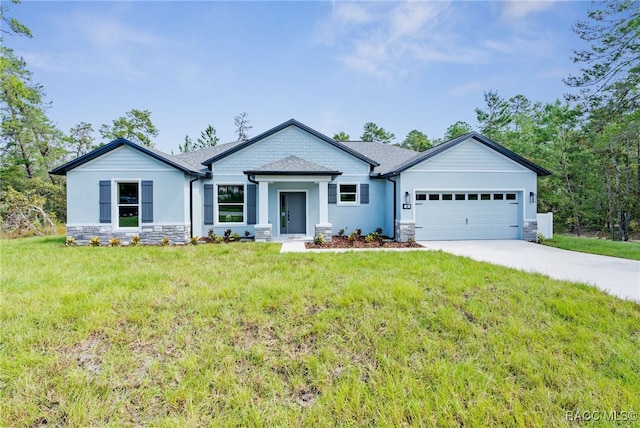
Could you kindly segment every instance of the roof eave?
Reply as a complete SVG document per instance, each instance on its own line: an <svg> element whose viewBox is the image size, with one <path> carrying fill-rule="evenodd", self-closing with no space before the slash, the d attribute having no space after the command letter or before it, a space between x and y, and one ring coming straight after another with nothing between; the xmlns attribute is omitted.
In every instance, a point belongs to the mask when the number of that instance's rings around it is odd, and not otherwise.
<svg viewBox="0 0 640 428"><path fill-rule="evenodd" d="M423 155L411 160L392 171L386 173L380 176L383 177L396 176L408 169L445 151L468 139L473 139L490 148L537 174L537 176L546 176L552 174L549 171L533 163L475 131L472 131L435 147L429 150Z"/></svg>
<svg viewBox="0 0 640 428"><path fill-rule="evenodd" d="M190 176L204 177L207 174L201 171L191 170L184 167L173 162L169 159L160 156L144 147L123 138L119 138L95 150L62 165L52 170L51 173L55 175L65 175L69 171L109 152L123 145L126 145L139 151L174 168L175 168Z"/></svg>
<svg viewBox="0 0 640 428"><path fill-rule="evenodd" d="M343 174L339 171L269 171L257 170L252 171L243 171L244 174L253 176L258 175L275 175L292 176L299 175L303 176L322 175L328 175L335 176Z"/></svg>
<svg viewBox="0 0 640 428"><path fill-rule="evenodd" d="M379 163L350 148L299 122L294 119L291 119L248 140L247 141L202 162L203 165L209 165L221 159L245 148L290 126L295 126L302 130L311 134L357 158L373 166L379 166Z"/></svg>

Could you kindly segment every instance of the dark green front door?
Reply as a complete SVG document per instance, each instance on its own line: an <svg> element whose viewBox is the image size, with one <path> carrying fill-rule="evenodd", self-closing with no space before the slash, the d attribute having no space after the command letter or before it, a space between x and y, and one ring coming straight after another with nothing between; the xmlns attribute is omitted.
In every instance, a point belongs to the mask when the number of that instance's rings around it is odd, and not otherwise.
<svg viewBox="0 0 640 428"><path fill-rule="evenodd" d="M306 234L306 192L280 192L280 234Z"/></svg>

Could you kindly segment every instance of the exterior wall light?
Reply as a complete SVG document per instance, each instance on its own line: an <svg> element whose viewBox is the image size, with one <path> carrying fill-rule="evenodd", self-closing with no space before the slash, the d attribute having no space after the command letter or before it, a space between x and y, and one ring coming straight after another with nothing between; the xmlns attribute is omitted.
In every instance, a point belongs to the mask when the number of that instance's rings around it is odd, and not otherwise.
<svg viewBox="0 0 640 428"><path fill-rule="evenodd" d="M530 192L529 195L530 203L535 203L536 201L536 194L534 192Z"/></svg>
<svg viewBox="0 0 640 428"><path fill-rule="evenodd" d="M407 204L411 203L410 194L408 191L406 191L404 197L405 195L405 203Z"/></svg>

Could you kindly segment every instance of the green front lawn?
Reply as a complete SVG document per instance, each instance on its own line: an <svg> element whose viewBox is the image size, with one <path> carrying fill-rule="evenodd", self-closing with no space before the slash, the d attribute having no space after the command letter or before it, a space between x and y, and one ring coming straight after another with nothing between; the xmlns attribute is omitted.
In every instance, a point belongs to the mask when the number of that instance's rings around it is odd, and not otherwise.
<svg viewBox="0 0 640 428"><path fill-rule="evenodd" d="M546 278L438 252L384 252L279 254L279 245L256 243L175 247L64 247L64 237L0 241L0 426L135 426L365 426L569 426L567 415L582 411L619 412L637 411L640 397L640 305L600 293L596 288Z"/></svg>
<svg viewBox="0 0 640 428"><path fill-rule="evenodd" d="M623 258L636 260L640 260L640 243L630 242L613 241L600 239L554 234L553 240L544 240L543 243L550 246L568 250Z"/></svg>

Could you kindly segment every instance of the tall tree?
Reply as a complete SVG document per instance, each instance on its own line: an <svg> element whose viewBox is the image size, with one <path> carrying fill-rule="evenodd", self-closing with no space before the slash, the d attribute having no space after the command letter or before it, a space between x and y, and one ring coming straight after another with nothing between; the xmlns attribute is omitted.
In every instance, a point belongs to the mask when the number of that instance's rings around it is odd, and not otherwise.
<svg viewBox="0 0 640 428"><path fill-rule="evenodd" d="M628 129L637 129L640 113L640 3L633 0L611 0L604 3L597 3L601 8L588 12L588 21L578 22L572 29L581 39L589 44L589 48L574 51L573 61L582 65L581 74L564 80L567 85L578 90L577 94L567 94L568 99L581 101L585 104L589 114L589 127L593 135L592 139L602 158L602 172L607 186L609 227L613 239L628 239L631 217L640 218L640 167L640 136L637 132L629 134ZM632 182L628 177L634 177Z"/></svg>
<svg viewBox="0 0 640 428"><path fill-rule="evenodd" d="M383 128L379 126L372 122L369 122L364 125L363 129L363 133L361 137L360 137L362 141L382 143L387 144L391 143L395 136L393 133L388 132Z"/></svg>
<svg viewBox="0 0 640 428"><path fill-rule="evenodd" d="M65 141L70 149L71 153L76 157L82 156L90 151L94 146L94 141L93 134L94 130L92 124L85 122L81 122L71 128L67 137L65 137Z"/></svg>
<svg viewBox="0 0 640 428"><path fill-rule="evenodd" d="M334 134L333 139L336 141L343 142L351 140L349 134L345 133L344 131L340 131L339 133Z"/></svg>
<svg viewBox="0 0 640 428"><path fill-rule="evenodd" d="M480 126L480 132L484 135L492 139L499 140L501 135L509 124L511 119L508 102L501 97L496 91L492 90L484 93L484 100L486 105L486 109L475 108L478 123Z"/></svg>
<svg viewBox="0 0 640 428"><path fill-rule="evenodd" d="M640 85L640 3L634 0L611 0L599 4L603 8L587 12L589 21L579 21L572 29L581 39L589 44L589 48L581 50L574 50L573 62L583 64L580 75L567 77L564 81L567 85L579 89L579 94L569 95L570 98L582 100L590 104L601 105L604 99L610 99L617 110L632 110L637 108L640 93L638 89Z"/></svg>
<svg viewBox="0 0 640 428"><path fill-rule="evenodd" d="M197 140L197 147L198 149L215 146L219 142L219 138L216 130L212 125L208 125L208 127L203 131L202 131L200 136Z"/></svg>
<svg viewBox="0 0 640 428"><path fill-rule="evenodd" d="M103 124L99 131L102 137L107 140L113 140L119 138L125 138L132 142L149 147L153 147L154 145L151 140L152 137L157 137L159 132L151 120L151 112L147 110L132 109L123 116L113 120L111 125Z"/></svg>
<svg viewBox="0 0 640 428"><path fill-rule="evenodd" d="M48 175L48 170L64 153L61 146L61 140L62 134L48 118L45 114L50 105L44 101L44 90L41 86L32 82L30 73L26 68L26 64L24 60L15 56L12 50L0 45L0 108L2 122L0 128L0 148L2 152L2 166L17 165L23 166L26 178L31 179L37 176L47 178L53 182L54 178Z"/></svg>
<svg viewBox="0 0 640 428"><path fill-rule="evenodd" d="M192 139L187 135L185 135L184 143L181 145L179 145L179 150L181 153L185 153L193 151L195 148Z"/></svg>
<svg viewBox="0 0 640 428"><path fill-rule="evenodd" d="M248 113L244 112L234 117L234 123L236 127L236 133L238 136L238 141L245 141L249 139L249 134L248 132L252 127L248 118Z"/></svg>
<svg viewBox="0 0 640 428"><path fill-rule="evenodd" d="M446 132L444 137L445 141L451 140L472 131L472 127L467 123L463 121L458 121L453 124L447 128Z"/></svg>
<svg viewBox="0 0 640 428"><path fill-rule="evenodd" d="M0 32L5 34L12 35L23 35L30 38L33 36L29 28L24 25L16 19L12 17L7 17L7 9L6 4L0 4L0 21L4 23L5 25L0 26ZM21 0L11 0L11 3L15 4L19 4Z"/></svg>
<svg viewBox="0 0 640 428"><path fill-rule="evenodd" d="M414 129L408 133L406 137L400 145L401 147L420 152L424 151L433 146L427 135L420 131Z"/></svg>

